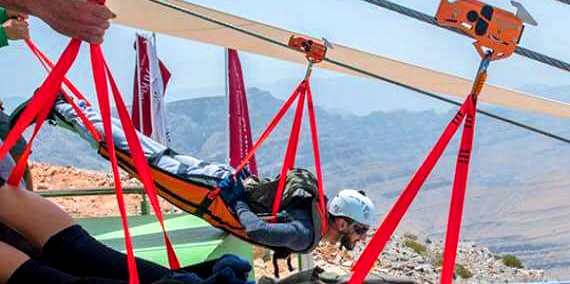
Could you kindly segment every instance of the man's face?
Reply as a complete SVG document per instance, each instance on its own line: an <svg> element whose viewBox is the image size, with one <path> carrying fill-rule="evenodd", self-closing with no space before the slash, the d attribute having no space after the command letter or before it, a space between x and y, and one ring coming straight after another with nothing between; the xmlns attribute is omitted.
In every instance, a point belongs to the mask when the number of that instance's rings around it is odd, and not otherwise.
<svg viewBox="0 0 570 284"><path fill-rule="evenodd" d="M358 223L354 222L347 226L347 229L343 232L341 232L342 235L340 241L340 246L345 248L348 250L353 250L356 245L359 241L365 241L369 227L365 225Z"/></svg>

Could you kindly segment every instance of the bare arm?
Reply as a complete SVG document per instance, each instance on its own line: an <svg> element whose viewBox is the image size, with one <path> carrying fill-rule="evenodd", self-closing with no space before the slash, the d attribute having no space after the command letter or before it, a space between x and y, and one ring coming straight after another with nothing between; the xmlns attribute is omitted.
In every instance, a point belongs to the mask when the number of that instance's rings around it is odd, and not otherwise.
<svg viewBox="0 0 570 284"><path fill-rule="evenodd" d="M15 271L25 262L30 258L27 255L11 246L6 243L0 242L0 283L7 283L10 278Z"/></svg>
<svg viewBox="0 0 570 284"><path fill-rule="evenodd" d="M101 43L105 32L110 25L109 20L116 16L105 6L82 0L0 0L0 6L13 10L39 17L59 33L93 43Z"/></svg>

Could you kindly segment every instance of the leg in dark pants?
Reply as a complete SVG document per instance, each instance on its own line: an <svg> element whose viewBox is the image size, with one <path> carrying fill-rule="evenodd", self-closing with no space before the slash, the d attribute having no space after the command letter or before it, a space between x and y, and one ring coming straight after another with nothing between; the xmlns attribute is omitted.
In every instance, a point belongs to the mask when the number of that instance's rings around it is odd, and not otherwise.
<svg viewBox="0 0 570 284"><path fill-rule="evenodd" d="M101 243L88 234L85 230L78 225L74 225L54 235L46 244L43 250L42 260L48 265L54 268L78 277L96 277L120 280L128 280L129 278L126 255L110 248ZM137 259L137 266L141 283L152 283L161 279L170 274L170 270L161 266L141 259Z"/></svg>
<svg viewBox="0 0 570 284"><path fill-rule="evenodd" d="M31 257L32 258L39 256L40 253L38 249L34 248L26 239L17 232L11 228L0 222L0 241L4 242L10 245Z"/></svg>

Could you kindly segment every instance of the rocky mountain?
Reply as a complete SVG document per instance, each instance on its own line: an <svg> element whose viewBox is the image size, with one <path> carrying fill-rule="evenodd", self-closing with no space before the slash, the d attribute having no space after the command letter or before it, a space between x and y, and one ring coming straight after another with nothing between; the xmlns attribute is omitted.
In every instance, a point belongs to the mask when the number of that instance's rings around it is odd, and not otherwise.
<svg viewBox="0 0 570 284"><path fill-rule="evenodd" d="M428 239L420 239L414 234L407 233L394 235L386 245L381 257L373 266L367 279L381 279L383 284L405 284L417 283L425 284L438 283L441 275L443 261L442 256L442 242ZM474 242L460 242L458 249L454 279L454 283L466 284L475 283L504 283L543 282L547 280L542 270L529 269L514 255L499 255L484 247ZM360 246L356 247L354 251L339 250L338 246L325 243L321 243L312 253L315 266L326 272L325 279L343 279L350 275L353 267L360 254ZM269 254L264 254L256 247L254 255L254 268L256 277L259 284L273 284L274 267ZM290 275L285 262L281 260L278 264L283 283L300 283L298 275ZM368 281L365 283L380 283ZM330 283L324 281L318 283Z"/></svg>
<svg viewBox="0 0 570 284"><path fill-rule="evenodd" d="M481 116L478 120L476 139L462 233L462 238L476 241L500 253L512 253L518 255L531 267L542 268L556 276L570 278L570 224L566 221L570 215L570 170L568 166L570 151L568 145L545 138ZM396 111L392 112L376 112L363 116L343 114L317 109L326 190L332 195L340 189L349 187L366 189L378 205L378 215L381 219L433 145L454 113ZM175 102L168 104L168 120L173 142L172 149L211 161L224 162L227 154L226 105L224 97L211 97ZM441 238L444 233L458 142L457 137L452 142L412 207L401 227L434 238ZM39 138L32 158L37 161L93 169L108 169L108 164L97 156L94 150L76 136L64 130L47 128ZM258 157L263 174L272 175L277 173L282 161L289 131L292 113L260 150ZM260 89L250 89L249 94L252 124L255 137L260 133L282 102ZM504 115L513 117L570 138L569 122L535 115L521 114L500 111ZM312 167L312 155L306 130L299 150L298 167ZM561 87L560 96L567 98L565 89Z"/></svg>
<svg viewBox="0 0 570 284"><path fill-rule="evenodd" d="M442 242L428 239L423 240L412 234L406 233L401 235L397 234L393 236L386 246L381 257L375 264L371 272L385 279L396 279L412 281L416 283L438 283L442 269L442 256L443 246ZM454 283L513 283L546 281L543 270L524 269L524 264L517 258L512 255L499 255L473 242L460 242L458 249L454 279ZM320 245L313 253L316 264L329 272L333 272L340 275L349 275L358 254L344 250L339 252L337 246L327 245Z"/></svg>

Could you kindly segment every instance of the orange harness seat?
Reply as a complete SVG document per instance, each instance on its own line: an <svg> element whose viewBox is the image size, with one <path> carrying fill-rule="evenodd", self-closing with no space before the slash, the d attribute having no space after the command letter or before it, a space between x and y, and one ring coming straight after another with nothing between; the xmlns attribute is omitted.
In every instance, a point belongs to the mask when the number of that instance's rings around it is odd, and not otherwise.
<svg viewBox="0 0 570 284"><path fill-rule="evenodd" d="M158 190L160 196L184 211L202 218L209 222L213 226L229 232L249 242L254 242L248 238L244 228L240 223L238 218L229 208L222 198L217 192L214 179L201 178L191 179L180 179L173 174L165 171L153 165L150 165L151 169L152 178ZM138 178L134 163L129 153L115 147L119 164L121 168ZM106 159L108 159L108 155L107 146L101 142L98 153Z"/></svg>
<svg viewBox="0 0 570 284"><path fill-rule="evenodd" d="M216 187L218 179L212 177L202 176L181 178L156 166L152 163L149 163L153 180L159 195L175 206L188 213L199 217L205 220L213 226L230 233L247 242L275 250L282 250L298 253L307 253L313 250L318 244L323 237L324 233L321 229L322 222L319 210L320 203L320 197L314 198L310 209L313 222L313 226L314 234L313 241L309 247L300 251L294 251L288 248L280 248L268 246L260 243L250 238L247 234L245 229L241 224L237 216L224 201L219 193L220 189ZM115 147L118 161L120 167L134 176L138 177L133 160L127 151ZM99 154L106 159L108 159L108 152L106 144L101 142L99 145ZM287 179L290 184L296 183L288 175ZM270 199L274 198L274 191L270 191L271 196ZM295 169L291 172L295 172L304 171Z"/></svg>

